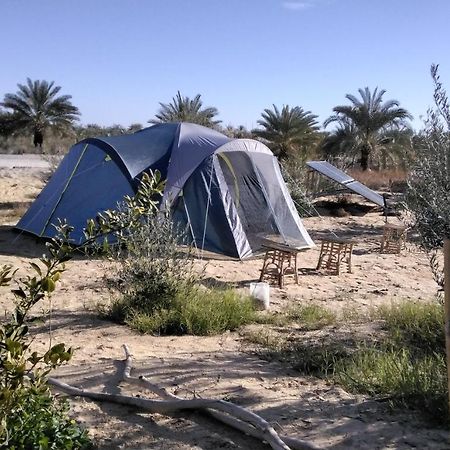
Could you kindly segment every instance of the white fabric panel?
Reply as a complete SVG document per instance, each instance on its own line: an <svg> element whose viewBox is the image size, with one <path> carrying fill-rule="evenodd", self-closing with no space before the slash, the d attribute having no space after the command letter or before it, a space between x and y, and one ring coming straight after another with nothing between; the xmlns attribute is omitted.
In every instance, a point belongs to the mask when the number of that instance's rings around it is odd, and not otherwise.
<svg viewBox="0 0 450 450"><path fill-rule="evenodd" d="M276 158L273 158L274 169L283 194L285 200L297 226L301 235L305 242L305 247L312 248L316 246L303 224L298 214L297 210L284 180L281 173L280 167Z"/></svg>

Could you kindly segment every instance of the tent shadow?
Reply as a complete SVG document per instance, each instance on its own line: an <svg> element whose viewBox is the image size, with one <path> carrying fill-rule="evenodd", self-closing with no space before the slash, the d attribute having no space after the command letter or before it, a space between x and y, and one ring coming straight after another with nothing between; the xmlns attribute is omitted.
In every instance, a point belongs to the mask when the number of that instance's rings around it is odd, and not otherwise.
<svg viewBox="0 0 450 450"><path fill-rule="evenodd" d="M42 256L42 254L46 252L45 242L37 237L28 233L16 229L12 226L6 225L0 225L0 254L5 255L10 255L23 257L36 258Z"/></svg>
<svg viewBox="0 0 450 450"><path fill-rule="evenodd" d="M14 226L6 225L0 225L0 255L15 256L29 258L40 258L44 253L48 253L46 245L46 239L38 237L30 233L18 230ZM78 251L73 254L73 259L76 260L97 259L96 255L87 256Z"/></svg>

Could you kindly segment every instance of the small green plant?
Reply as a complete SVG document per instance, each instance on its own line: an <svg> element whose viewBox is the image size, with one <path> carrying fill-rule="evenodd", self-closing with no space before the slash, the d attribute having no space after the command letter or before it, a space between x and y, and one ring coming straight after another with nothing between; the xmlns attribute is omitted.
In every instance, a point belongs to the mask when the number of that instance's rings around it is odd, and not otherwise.
<svg viewBox="0 0 450 450"><path fill-rule="evenodd" d="M198 285L202 274L194 267L193 248L188 245L180 245L187 240L184 231L175 227L168 214L157 213L155 204L145 206L146 214L139 216L139 220L130 223L126 230L114 234L122 245L109 248L108 253L112 262L111 270L106 281L111 293L111 300L108 304L98 306L102 316L127 325L144 333L167 334L183 334L210 335L237 328L241 325L249 322L254 315L251 299L240 297L236 292L202 288ZM86 230L87 237L98 234L102 229L103 222L105 231L129 221L131 205L127 198L119 216L116 211L110 211L102 215L100 220L90 221ZM146 192L142 192L142 199L147 198Z"/></svg>
<svg viewBox="0 0 450 450"><path fill-rule="evenodd" d="M362 349L356 352L350 357L337 361L334 370L334 379L350 391L364 393L377 396L387 396L394 405L398 404L408 407L420 409L431 417L439 421L445 421L448 416L448 403L446 367L444 355L433 353L417 356L407 349L394 349L389 346L380 349L372 348Z"/></svg>
<svg viewBox="0 0 450 450"><path fill-rule="evenodd" d="M47 382L49 374L53 369L70 360L73 351L62 342L52 346L50 334L50 347L46 352L40 353L32 350L32 339L29 332L29 315L32 308L45 298L49 299L65 269L64 263L71 259L75 249L70 243L70 233L72 229L67 223L59 223L56 227L59 235L47 243L48 254L42 256L37 263L29 263L33 274L23 279L16 279L16 271L10 266L0 267L0 286L8 286L14 281L18 286L11 291L15 297L15 308L11 318L0 326L0 448L17 449L86 449L92 446L86 432L82 430L67 415L67 403L58 401L52 396ZM99 215L96 220L88 221L85 231L86 241L79 249L88 252L101 245L107 250L108 236L114 236L120 245L128 234L131 227L138 227L149 211L153 212L156 208L155 195L160 194L163 185L158 174L154 175L144 175L139 192L133 198L125 197L126 208L115 212L109 211Z"/></svg>
<svg viewBox="0 0 450 450"><path fill-rule="evenodd" d="M300 304L295 306L287 311L287 318L298 323L303 330L316 330L331 325L336 322L336 314L328 309L316 304L302 305Z"/></svg>
<svg viewBox="0 0 450 450"><path fill-rule="evenodd" d="M157 308L153 303L152 307L147 306L148 302L140 306L125 304L129 299L122 299L122 309L127 311L124 321L131 327L143 333L164 334L180 334L209 335L218 334L228 330L234 330L245 324L252 322L255 312L251 299L240 296L237 292L229 290L208 289L190 286L187 290L178 289L174 297L164 304L159 303Z"/></svg>
<svg viewBox="0 0 450 450"><path fill-rule="evenodd" d="M71 247L65 243L71 228L62 225L61 229L62 237L51 240L47 245L49 254L41 257L38 263L29 263L34 275L29 275L24 279L16 279L16 271L10 266L3 266L0 270L0 286L8 286L14 281L18 286L11 291L15 297L15 309L10 319L1 325L0 330L0 448L21 449L37 448L44 449L54 448L69 449L89 448L91 444L86 434L68 417L66 404L55 400L51 394L47 382L47 377L53 369L70 360L73 351L62 343L51 346L46 352L40 353L32 350L32 340L29 335L29 314L32 308L43 299L50 296L65 269L63 264L70 259Z"/></svg>
<svg viewBox="0 0 450 450"><path fill-rule="evenodd" d="M393 345L399 347L403 346L420 353L429 352L434 352L443 353L445 348L444 323L444 306L438 302L415 302L407 301L385 306L380 306L376 315L384 321L384 326L388 332L390 337L393 341Z"/></svg>
<svg viewBox="0 0 450 450"><path fill-rule="evenodd" d="M437 302L402 302L381 307L372 314L372 318L378 319L377 325L381 328L376 340L363 338L349 340L346 332L339 338L339 329L330 337L325 334L320 340L307 334L309 330L317 329L317 325L336 323L336 318L332 313L327 315L326 310L309 305L297 307L297 313L288 312L286 316L307 324L301 332L285 334L284 330L260 330L247 332L244 336L247 341L260 346L257 351L263 358L283 361L304 374L318 376L340 384L350 391L388 398L392 405L399 405L420 410L435 421L442 423L447 422L449 414L447 402L447 375L445 361L444 324L444 315L443 306ZM359 325L362 317L358 316L356 319Z"/></svg>

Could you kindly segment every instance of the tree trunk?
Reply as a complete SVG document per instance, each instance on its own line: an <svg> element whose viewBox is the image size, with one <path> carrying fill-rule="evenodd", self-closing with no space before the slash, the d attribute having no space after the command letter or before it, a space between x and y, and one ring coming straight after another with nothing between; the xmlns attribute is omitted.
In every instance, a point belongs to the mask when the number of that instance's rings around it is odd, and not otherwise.
<svg viewBox="0 0 450 450"><path fill-rule="evenodd" d="M363 145L361 148L361 159L360 161L361 167L363 171L367 171L369 168L369 163L370 147L367 145Z"/></svg>
<svg viewBox="0 0 450 450"><path fill-rule="evenodd" d="M33 143L35 147L42 147L43 141L43 134L41 131L37 130L35 130L34 133Z"/></svg>

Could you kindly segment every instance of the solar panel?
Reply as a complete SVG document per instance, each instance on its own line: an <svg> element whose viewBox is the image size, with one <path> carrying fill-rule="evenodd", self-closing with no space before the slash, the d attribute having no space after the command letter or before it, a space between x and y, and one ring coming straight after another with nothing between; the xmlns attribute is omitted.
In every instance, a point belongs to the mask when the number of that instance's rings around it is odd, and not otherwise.
<svg viewBox="0 0 450 450"><path fill-rule="evenodd" d="M363 184L355 180L349 175L326 161L312 161L305 163L310 167L325 176L342 185L346 188L364 197L370 201L382 207L385 207L385 202L383 196L372 190Z"/></svg>

